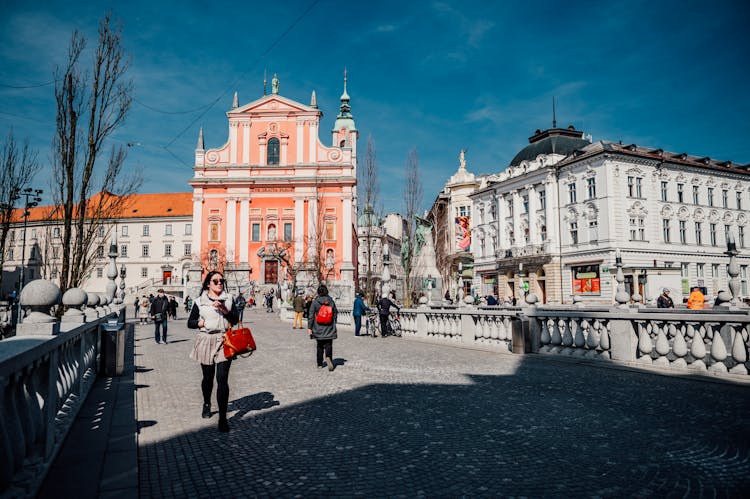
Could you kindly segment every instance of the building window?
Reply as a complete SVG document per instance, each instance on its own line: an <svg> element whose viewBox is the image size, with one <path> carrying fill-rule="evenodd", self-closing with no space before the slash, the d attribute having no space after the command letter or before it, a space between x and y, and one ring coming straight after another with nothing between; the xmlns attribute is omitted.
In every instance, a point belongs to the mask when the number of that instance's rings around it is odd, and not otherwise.
<svg viewBox="0 0 750 499"><path fill-rule="evenodd" d="M96 251L96 257L99 258L103 258L104 256L104 249L103 245L98 245ZM32 246L32 254L34 248Z"/></svg>
<svg viewBox="0 0 750 499"><path fill-rule="evenodd" d="M128 227L127 225L123 225L121 229L121 235L127 237L128 235Z"/></svg>
<svg viewBox="0 0 750 499"><path fill-rule="evenodd" d="M678 183L677 186L677 200L680 204L684 202L684 184Z"/></svg>
<svg viewBox="0 0 750 499"><path fill-rule="evenodd" d="M168 243L165 243L164 250L164 256L167 257L171 257L172 255L172 244Z"/></svg>
<svg viewBox="0 0 750 499"><path fill-rule="evenodd" d="M629 176L628 179L628 192L629 197L633 197L640 198L642 197L642 178Z"/></svg>
<svg viewBox="0 0 750 499"><path fill-rule="evenodd" d="M547 239L547 230L546 225L542 225L540 231L540 238L542 242L546 241ZM493 245L496 249L497 247L496 240L496 236L493 236Z"/></svg>
<svg viewBox="0 0 750 499"><path fill-rule="evenodd" d="M645 219L641 218L630 218L630 239L634 241L645 241Z"/></svg>
<svg viewBox="0 0 750 499"><path fill-rule="evenodd" d="M716 229L716 224L712 222L709 226L710 238L710 243L712 246L716 246L717 244Z"/></svg>
<svg viewBox="0 0 750 499"><path fill-rule="evenodd" d="M101 226L101 225L97 227L96 232L96 236L100 238L103 238L104 236L104 226Z"/></svg>
<svg viewBox="0 0 750 499"><path fill-rule="evenodd" d="M126 268L123 264L120 269L120 276L123 277L127 277L127 273Z"/></svg>
<svg viewBox="0 0 750 499"><path fill-rule="evenodd" d="M739 246L742 248L746 247L745 246L745 241L744 226L738 226L738 238Z"/></svg>
<svg viewBox="0 0 750 499"><path fill-rule="evenodd" d="M697 245L701 245L702 243L702 223L700 222L695 222L695 244Z"/></svg>
<svg viewBox="0 0 750 499"><path fill-rule="evenodd" d="M694 205L698 205L699 203L699 187L694 185L692 188L693 198L693 203Z"/></svg>
<svg viewBox="0 0 750 499"><path fill-rule="evenodd" d="M681 268L681 277L684 278L688 278L689 276L689 264L687 263L682 263L680 264Z"/></svg>
<svg viewBox="0 0 750 499"><path fill-rule="evenodd" d="M522 199L523 209L523 213L529 214L529 197L527 196L523 196Z"/></svg>
<svg viewBox="0 0 750 499"><path fill-rule="evenodd" d="M293 236L292 235L292 223L284 223L284 241L292 241Z"/></svg>
<svg viewBox="0 0 750 499"><path fill-rule="evenodd" d="M686 235L686 221L679 221L679 231L680 243L685 244L686 244L687 240Z"/></svg>
<svg viewBox="0 0 750 499"><path fill-rule="evenodd" d="M701 278L705 277L705 273L704 268L705 268L705 264L701 263L697 263L699 264L696 264L696 273L697 277Z"/></svg>
<svg viewBox="0 0 750 499"><path fill-rule="evenodd" d="M709 207L713 207L714 205L713 195L714 189L711 187L710 186L707 190L708 200L708 205Z"/></svg>
<svg viewBox="0 0 750 499"><path fill-rule="evenodd" d="M595 199L596 197L596 181L595 177L591 177L587 179L587 191L588 199Z"/></svg>
<svg viewBox="0 0 750 499"><path fill-rule="evenodd" d="M37 230L36 228L32 228L31 231L31 238L32 240L37 238Z"/></svg>
<svg viewBox="0 0 750 499"><path fill-rule="evenodd" d="M662 181L661 184L661 201L665 202L668 201L668 184L666 181Z"/></svg>
<svg viewBox="0 0 750 499"><path fill-rule="evenodd" d="M184 235L192 235L192 225L191 223L187 223L186 222L185 227Z"/></svg>
<svg viewBox="0 0 750 499"><path fill-rule="evenodd" d="M728 190L724 189L723 191L722 189L722 207L726 209L727 207L728 209Z"/></svg>
<svg viewBox="0 0 750 499"><path fill-rule="evenodd" d="M539 195L540 209L545 210L546 208L546 191L544 190L539 190Z"/></svg>
<svg viewBox="0 0 750 499"><path fill-rule="evenodd" d="M260 224L258 223L253 223L251 229L251 240L254 241L260 241Z"/></svg>
<svg viewBox="0 0 750 499"><path fill-rule="evenodd" d="M663 233L663 240L666 244L671 242L670 231L670 220L668 219L663 219L662 223Z"/></svg>
<svg viewBox="0 0 750 499"><path fill-rule="evenodd" d="M748 296L748 266L743 264L740 268L741 290L741 295Z"/></svg>
<svg viewBox="0 0 750 499"><path fill-rule="evenodd" d="M267 165L279 165L279 153L280 147L278 138L272 138L268 140L267 149Z"/></svg>
<svg viewBox="0 0 750 499"><path fill-rule="evenodd" d="M568 185L569 203L576 203L576 185L574 182L569 184Z"/></svg>
<svg viewBox="0 0 750 499"><path fill-rule="evenodd" d="M719 276L719 264L714 263L714 264L711 265L711 277L714 278L718 278Z"/></svg>
<svg viewBox="0 0 750 499"><path fill-rule="evenodd" d="M147 278L148 276L148 271L147 267L142 267L141 270L141 277L143 278Z"/></svg>
<svg viewBox="0 0 750 499"><path fill-rule="evenodd" d="M599 265L586 265L584 266L577 266L571 267L572 286L571 286L573 294L591 293L597 294L601 292L601 279Z"/></svg>
<svg viewBox="0 0 750 499"><path fill-rule="evenodd" d="M190 256L191 254L191 243L185 243L184 246L184 250L183 255L186 256Z"/></svg>
<svg viewBox="0 0 750 499"><path fill-rule="evenodd" d="M124 258L127 258L128 254L128 246L124 244L120 246L120 256Z"/></svg>
<svg viewBox="0 0 750 499"><path fill-rule="evenodd" d="M61 237L60 228L58 227L54 227L53 230L53 237L55 238L59 238Z"/></svg>
<svg viewBox="0 0 750 499"><path fill-rule="evenodd" d="M60 247L57 246L53 246L55 247L52 247L52 258L55 259L59 258L59 251Z"/></svg>
<svg viewBox="0 0 750 499"><path fill-rule="evenodd" d="M150 236L150 229L149 225L143 225L143 229L142 235L145 236Z"/></svg>
<svg viewBox="0 0 750 499"><path fill-rule="evenodd" d="M577 222L571 222L570 225L570 236L571 244L574 244L572 245L578 244L578 226Z"/></svg>
<svg viewBox="0 0 750 499"><path fill-rule="evenodd" d="M165 231L164 235L171 236L172 236L172 224L166 224L165 227Z"/></svg>
<svg viewBox="0 0 750 499"><path fill-rule="evenodd" d="M142 244L142 257L149 257L149 246L148 244L144 244L143 246Z"/></svg>
<svg viewBox="0 0 750 499"><path fill-rule="evenodd" d="M267 236L266 240L269 241L275 241L277 236L277 229L275 224L269 224L267 228Z"/></svg>
<svg viewBox="0 0 750 499"><path fill-rule="evenodd" d="M508 215L510 217L512 217L514 214L513 203L512 199L508 199L507 201Z"/></svg>
<svg viewBox="0 0 750 499"><path fill-rule="evenodd" d="M597 241L598 239L598 221L596 220L593 220L589 221L589 240L593 242Z"/></svg>
<svg viewBox="0 0 750 499"><path fill-rule="evenodd" d="M724 225L724 240L727 241L729 240L731 229L731 225Z"/></svg>
<svg viewBox="0 0 750 499"><path fill-rule="evenodd" d="M459 206L457 209L458 216L468 216L470 215L469 210L469 206L464 206L466 205L462 206Z"/></svg>
<svg viewBox="0 0 750 499"><path fill-rule="evenodd" d="M333 221L325 221L325 229L324 234L326 242L327 241L331 241L335 240L335 222Z"/></svg>
<svg viewBox="0 0 750 499"><path fill-rule="evenodd" d="M742 193L740 192L736 192L736 200L737 208L738 210L742 210Z"/></svg>
<svg viewBox="0 0 750 499"><path fill-rule="evenodd" d="M98 278L102 278L103 276L103 269L101 268L97 268L96 271L96 277Z"/></svg>

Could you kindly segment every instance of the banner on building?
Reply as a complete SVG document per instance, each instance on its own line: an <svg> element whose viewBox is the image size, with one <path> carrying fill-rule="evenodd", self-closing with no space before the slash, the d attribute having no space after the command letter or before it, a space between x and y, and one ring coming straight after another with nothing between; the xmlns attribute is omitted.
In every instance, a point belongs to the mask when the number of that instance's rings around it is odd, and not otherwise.
<svg viewBox="0 0 750 499"><path fill-rule="evenodd" d="M595 265L588 265L571 267L572 275L572 293L575 294L601 293L600 268L598 264Z"/></svg>
<svg viewBox="0 0 750 499"><path fill-rule="evenodd" d="M470 216L457 216L455 219L455 228L456 250L463 251L470 252L471 238Z"/></svg>

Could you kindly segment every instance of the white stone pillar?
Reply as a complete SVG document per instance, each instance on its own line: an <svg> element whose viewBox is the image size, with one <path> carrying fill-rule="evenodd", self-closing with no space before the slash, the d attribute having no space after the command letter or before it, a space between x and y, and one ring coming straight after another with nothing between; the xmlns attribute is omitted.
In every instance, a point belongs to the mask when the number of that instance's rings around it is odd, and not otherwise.
<svg viewBox="0 0 750 499"><path fill-rule="evenodd" d="M513 227L514 239L515 240L511 241L512 246L518 247L522 245L521 241L523 240L523 234L520 233L521 227L520 220L520 216L522 209L521 197L518 189L511 192L513 207Z"/></svg>
<svg viewBox="0 0 750 499"><path fill-rule="evenodd" d="M497 214L498 248L496 249L503 251L509 247L508 240L508 235L505 229L506 217L508 216L506 206L506 200L503 194L497 192L495 200L497 204ZM498 257L503 258L504 254L498 254Z"/></svg>
<svg viewBox="0 0 750 499"><path fill-rule="evenodd" d="M342 235L343 241L343 249L342 262L351 266L352 264L352 202L351 198L347 196L342 199L343 221Z"/></svg>
<svg viewBox="0 0 750 499"><path fill-rule="evenodd" d="M195 255L200 256L202 231L202 214L203 198L199 196L194 196L193 201L193 226L192 253Z"/></svg>
<svg viewBox="0 0 750 499"><path fill-rule="evenodd" d="M265 138L261 138L259 142L259 153L258 164L261 166L265 166L267 157L266 154L266 140Z"/></svg>
<svg viewBox="0 0 750 499"><path fill-rule="evenodd" d="M237 256L235 252L236 240L236 198L230 198L226 200L227 213L226 236L226 250L228 263L236 263L236 258Z"/></svg>
<svg viewBox="0 0 750 499"><path fill-rule="evenodd" d="M248 248L249 240L249 199L240 199L240 218L239 223L240 230L239 246L239 263L244 264L249 263L249 252Z"/></svg>
<svg viewBox="0 0 750 499"><path fill-rule="evenodd" d="M556 210L558 205L557 194L557 187L554 180L554 176L550 175L544 184L546 200L545 217L547 233L548 248L554 248L558 247L558 235L560 232Z"/></svg>
<svg viewBox="0 0 750 499"><path fill-rule="evenodd" d="M318 131L318 127L317 122L311 121L309 127L309 143L310 153L309 161L312 165L317 162L317 149Z"/></svg>
<svg viewBox="0 0 750 499"><path fill-rule="evenodd" d="M296 163L301 165L304 161L303 157L304 139L304 120L298 119L296 123L297 125L297 130L295 139L296 143Z"/></svg>
<svg viewBox="0 0 750 499"><path fill-rule="evenodd" d="M250 138L251 120L247 119L243 121L243 140L242 144L243 158L243 164L250 164Z"/></svg>
<svg viewBox="0 0 750 499"><path fill-rule="evenodd" d="M304 198L295 198L294 203L295 214L294 223L294 245L295 243L294 256L295 262L301 262L303 257L304 241L304 225L305 221L304 212Z"/></svg>
<svg viewBox="0 0 750 499"><path fill-rule="evenodd" d="M316 243L315 239L316 237L316 225L323 222L318 219L318 200L314 196L309 199L308 206L308 246L309 250L314 250ZM310 256L308 250L308 258Z"/></svg>
<svg viewBox="0 0 750 499"><path fill-rule="evenodd" d="M229 158L230 162L240 163L241 159L238 153L237 142L238 144L238 133L239 123L235 121L231 121L229 125L230 127L230 146L229 148L230 154Z"/></svg>
<svg viewBox="0 0 750 499"><path fill-rule="evenodd" d="M539 237L536 219L537 215L537 200L538 194L533 184L526 187L526 188L529 199L529 211L528 215L529 219L529 243L533 245L539 244Z"/></svg>
<svg viewBox="0 0 750 499"><path fill-rule="evenodd" d="M280 141L280 166L285 166L288 164L287 157L288 141L288 137L282 137Z"/></svg>

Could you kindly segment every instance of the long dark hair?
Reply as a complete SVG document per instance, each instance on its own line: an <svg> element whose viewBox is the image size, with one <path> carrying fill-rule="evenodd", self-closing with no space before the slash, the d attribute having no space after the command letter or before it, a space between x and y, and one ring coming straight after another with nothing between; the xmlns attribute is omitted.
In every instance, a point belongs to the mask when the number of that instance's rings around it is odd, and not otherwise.
<svg viewBox="0 0 750 499"><path fill-rule="evenodd" d="M209 289L210 282L212 278L214 275L218 275L223 279L224 277L222 273L216 270L213 270L208 273L203 282L202 287L202 291L205 291Z"/></svg>

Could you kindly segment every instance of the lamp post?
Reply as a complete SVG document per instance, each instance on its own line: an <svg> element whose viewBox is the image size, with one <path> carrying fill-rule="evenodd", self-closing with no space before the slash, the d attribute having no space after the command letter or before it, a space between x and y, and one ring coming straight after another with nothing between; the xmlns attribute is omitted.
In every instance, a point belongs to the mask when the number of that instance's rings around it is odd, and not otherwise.
<svg viewBox="0 0 750 499"><path fill-rule="evenodd" d="M18 323L22 323L22 311L20 297L24 285L25 271L25 255L26 237L27 221L30 214L30 208L36 207L41 200L40 196L44 191L39 189L25 188L20 195L25 197L24 212L23 236L22 249L21 268L19 280L18 295Z"/></svg>

